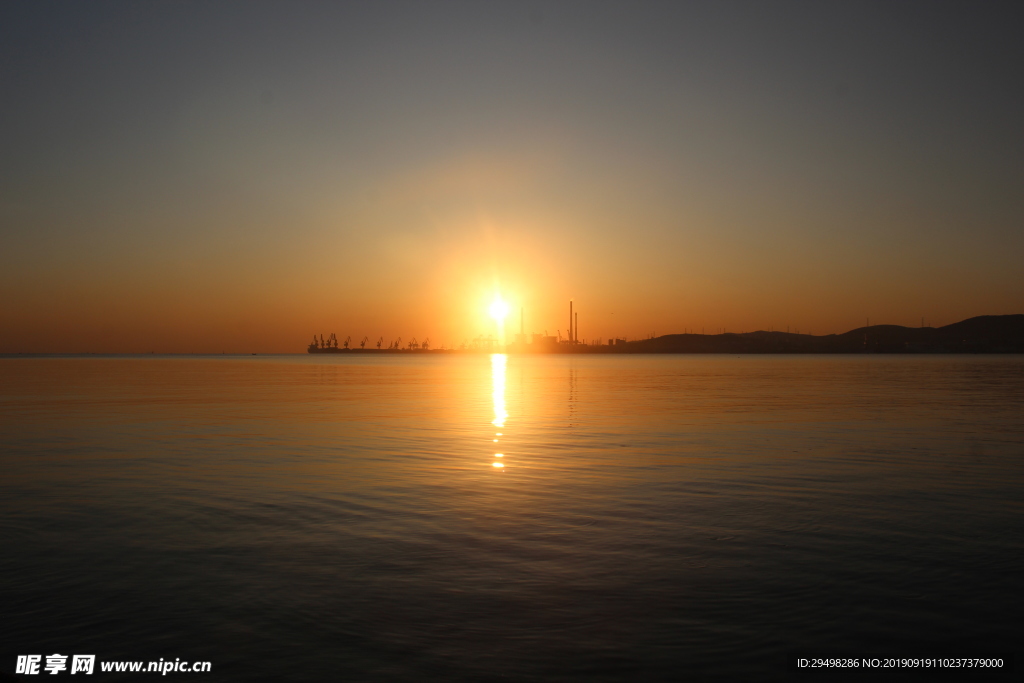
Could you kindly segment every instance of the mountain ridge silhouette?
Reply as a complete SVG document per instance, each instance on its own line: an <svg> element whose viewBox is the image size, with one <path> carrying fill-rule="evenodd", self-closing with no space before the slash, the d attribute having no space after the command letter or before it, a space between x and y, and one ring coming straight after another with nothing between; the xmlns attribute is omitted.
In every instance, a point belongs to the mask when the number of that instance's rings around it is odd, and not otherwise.
<svg viewBox="0 0 1024 683"><path fill-rule="evenodd" d="M876 325L857 328L844 333L817 336L806 334L762 330L742 333L702 334L672 334L603 347L589 347L624 353L1024 353L1024 314L978 316L940 327L907 327L896 325Z"/></svg>

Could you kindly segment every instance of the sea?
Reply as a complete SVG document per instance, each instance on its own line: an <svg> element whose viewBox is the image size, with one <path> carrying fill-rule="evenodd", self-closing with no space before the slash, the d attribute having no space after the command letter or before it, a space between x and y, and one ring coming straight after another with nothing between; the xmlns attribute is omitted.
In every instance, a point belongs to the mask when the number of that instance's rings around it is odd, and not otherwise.
<svg viewBox="0 0 1024 683"><path fill-rule="evenodd" d="M1024 356L556 355L354 353L333 355L0 357L0 672L27 681L51 676L17 673L28 655L94 655L96 680L152 680L163 675L104 672L109 662L210 662L208 673L172 671L166 677L199 681L565 681L788 680L815 673L830 681L839 670L811 669L798 663L853 657L866 681L871 658L1003 658L1004 666L954 671L956 681L1000 675L1017 666L1024 601ZM901 675L935 674L918 667Z"/></svg>

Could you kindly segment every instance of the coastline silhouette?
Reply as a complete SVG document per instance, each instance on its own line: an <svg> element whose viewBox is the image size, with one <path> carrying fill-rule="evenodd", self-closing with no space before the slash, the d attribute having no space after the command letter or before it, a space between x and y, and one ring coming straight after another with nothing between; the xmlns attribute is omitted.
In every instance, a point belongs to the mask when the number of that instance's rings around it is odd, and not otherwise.
<svg viewBox="0 0 1024 683"><path fill-rule="evenodd" d="M643 354L672 353L793 354L864 353L1024 353L1024 314L974 317L942 327L907 327L896 325L869 325L840 334L816 335L774 331L757 331L740 333L700 334L693 333L671 334L631 341L613 338L606 343L586 344L571 336L567 339L538 335L528 344L522 334L519 341L501 347L493 338L480 338L457 349L431 348L426 344L401 344L401 339L386 348L353 348L346 344L339 346L334 335L316 338L306 350L310 353L442 353L465 352Z"/></svg>

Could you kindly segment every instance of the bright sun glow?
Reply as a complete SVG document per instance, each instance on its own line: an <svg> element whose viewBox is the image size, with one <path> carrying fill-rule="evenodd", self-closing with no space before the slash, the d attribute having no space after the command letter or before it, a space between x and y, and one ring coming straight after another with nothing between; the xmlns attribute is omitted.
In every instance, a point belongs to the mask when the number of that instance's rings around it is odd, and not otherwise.
<svg viewBox="0 0 1024 683"><path fill-rule="evenodd" d="M496 297L492 304L490 305L489 310L491 317L500 323L509 315L509 307L507 303L503 301L500 297Z"/></svg>

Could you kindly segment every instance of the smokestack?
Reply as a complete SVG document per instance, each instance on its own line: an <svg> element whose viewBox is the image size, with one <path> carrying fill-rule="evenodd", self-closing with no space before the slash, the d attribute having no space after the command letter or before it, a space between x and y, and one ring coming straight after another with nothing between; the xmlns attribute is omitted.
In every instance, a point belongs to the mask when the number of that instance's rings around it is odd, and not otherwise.
<svg viewBox="0 0 1024 683"><path fill-rule="evenodd" d="M578 312L576 312L575 317L574 342L578 342Z"/></svg>
<svg viewBox="0 0 1024 683"><path fill-rule="evenodd" d="M569 327L568 338L571 342L572 338L573 316L573 303L570 299L570 312Z"/></svg>

